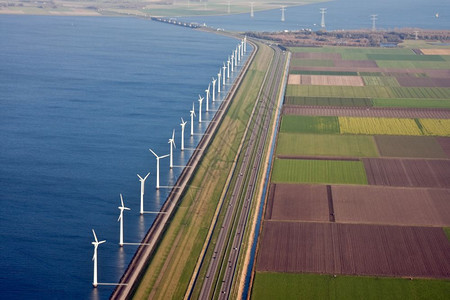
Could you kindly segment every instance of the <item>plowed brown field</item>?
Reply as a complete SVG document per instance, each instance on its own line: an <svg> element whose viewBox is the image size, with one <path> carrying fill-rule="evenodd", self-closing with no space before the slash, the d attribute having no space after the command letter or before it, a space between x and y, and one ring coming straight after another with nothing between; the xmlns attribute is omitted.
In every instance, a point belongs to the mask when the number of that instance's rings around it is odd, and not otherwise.
<svg viewBox="0 0 450 300"><path fill-rule="evenodd" d="M344 107L334 107L312 106L283 105L283 114L288 115L300 115L323 116L337 116L360 117L376 117L399 118L427 118L450 119L450 110L430 109L424 109L392 108L383 108L351 107L352 108Z"/></svg>
<svg viewBox="0 0 450 300"><path fill-rule="evenodd" d="M396 76L396 78L398 82L401 86L408 87L450 87L450 78L426 78L408 77Z"/></svg>
<svg viewBox="0 0 450 300"><path fill-rule="evenodd" d="M450 188L450 160L435 160L413 159L398 159L376 158L363 158L362 160L364 164L369 185L376 185L401 186L408 187L427 187Z"/></svg>
<svg viewBox="0 0 450 300"><path fill-rule="evenodd" d="M371 60L335 60L334 63L335 67L339 68L340 67L360 68L374 68L378 67L378 66L375 61Z"/></svg>
<svg viewBox="0 0 450 300"><path fill-rule="evenodd" d="M410 188L398 188L371 186L348 186L341 185L332 187L333 203L336 222L351 223L362 223L400 225L421 226L450 226L450 189Z"/></svg>
<svg viewBox="0 0 450 300"><path fill-rule="evenodd" d="M380 154L381 156L396 157L439 158L450 158L450 157L445 151L439 142L438 138L426 136L396 136L380 135L374 137ZM448 138L450 142L450 138Z"/></svg>
<svg viewBox="0 0 450 300"><path fill-rule="evenodd" d="M430 277L441 278L450 278L450 244L446 236L441 228L425 227L390 226L351 224L287 222L265 221L261 238L259 254L256 267L258 271L321 273L357 275Z"/></svg>
<svg viewBox="0 0 450 300"><path fill-rule="evenodd" d="M265 219L280 220L293 220L316 221L329 221L329 212L327 194L327 189L325 185L308 185L286 184L271 184L268 201L266 208Z"/></svg>
<svg viewBox="0 0 450 300"><path fill-rule="evenodd" d="M438 137L437 139L442 148L446 154L450 157L450 138L442 137Z"/></svg>

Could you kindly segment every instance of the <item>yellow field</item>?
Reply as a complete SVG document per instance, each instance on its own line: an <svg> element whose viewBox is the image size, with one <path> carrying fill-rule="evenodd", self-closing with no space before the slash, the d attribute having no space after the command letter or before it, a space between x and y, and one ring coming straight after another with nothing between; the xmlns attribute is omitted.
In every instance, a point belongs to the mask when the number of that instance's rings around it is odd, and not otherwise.
<svg viewBox="0 0 450 300"><path fill-rule="evenodd" d="M301 75L295 74L290 74L288 78L288 84L291 84L300 85L301 81Z"/></svg>
<svg viewBox="0 0 450 300"><path fill-rule="evenodd" d="M448 136L450 136L450 119L420 119L420 123L422 124L424 134L427 135Z"/></svg>
<svg viewBox="0 0 450 300"><path fill-rule="evenodd" d="M420 49L421 52L426 55L450 55L450 49Z"/></svg>
<svg viewBox="0 0 450 300"><path fill-rule="evenodd" d="M370 118L348 117L339 117L339 122L340 130L341 134L356 134L379 135L422 135L421 131L414 120L414 119L386 118Z"/></svg>

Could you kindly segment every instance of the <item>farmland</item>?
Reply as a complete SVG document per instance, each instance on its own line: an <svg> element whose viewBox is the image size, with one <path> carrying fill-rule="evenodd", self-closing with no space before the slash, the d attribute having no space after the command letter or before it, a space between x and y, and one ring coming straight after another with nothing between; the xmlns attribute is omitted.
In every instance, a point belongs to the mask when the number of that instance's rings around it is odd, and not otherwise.
<svg viewBox="0 0 450 300"><path fill-rule="evenodd" d="M254 272L255 277L251 295L255 299L446 299L450 291L450 108L450 46L443 51L420 49L391 49L323 47L319 48L292 48L293 56L275 151Z"/></svg>
<svg viewBox="0 0 450 300"><path fill-rule="evenodd" d="M334 299L338 300L359 299L376 300L380 299L391 300L403 299L418 300L446 300L447 296L450 292L450 281L446 280L417 279L376 277L346 276L337 276L313 274L283 273L265 272L256 272L253 294L253 299L270 300L299 299Z"/></svg>
<svg viewBox="0 0 450 300"><path fill-rule="evenodd" d="M272 174L272 181L278 183L342 183L363 184L367 184L367 181L363 164L359 161L324 160L300 159L275 159Z"/></svg>

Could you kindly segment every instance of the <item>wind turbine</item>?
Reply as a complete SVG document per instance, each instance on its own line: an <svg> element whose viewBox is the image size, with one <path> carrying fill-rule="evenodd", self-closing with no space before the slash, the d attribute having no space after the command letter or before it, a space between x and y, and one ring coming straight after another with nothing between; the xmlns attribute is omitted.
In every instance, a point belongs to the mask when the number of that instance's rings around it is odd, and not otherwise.
<svg viewBox="0 0 450 300"><path fill-rule="evenodd" d="M230 76L230 57L228 57L227 64L227 77L229 80Z"/></svg>
<svg viewBox="0 0 450 300"><path fill-rule="evenodd" d="M241 57L245 56L244 55L244 41L242 38L241 43L241 48L240 46L241 53Z"/></svg>
<svg viewBox="0 0 450 300"><path fill-rule="evenodd" d="M151 149L148 150L156 157L157 163L157 174L156 189L159 189L160 188L159 181L159 160L169 156L169 154L161 156L157 156L155 152Z"/></svg>
<svg viewBox="0 0 450 300"><path fill-rule="evenodd" d="M221 82L221 71L219 68L219 73L217 74L218 78L218 93L219 93L221 92L220 88Z"/></svg>
<svg viewBox="0 0 450 300"><path fill-rule="evenodd" d="M241 44L238 44L238 60L240 63L241 59L241 46L242 48Z"/></svg>
<svg viewBox="0 0 450 300"><path fill-rule="evenodd" d="M231 58L231 71L234 72L234 51L232 51Z"/></svg>
<svg viewBox="0 0 450 300"><path fill-rule="evenodd" d="M210 87L210 83L208 86L208 89L205 90L206 94L206 110L208 113L209 109L209 101Z"/></svg>
<svg viewBox="0 0 450 300"><path fill-rule="evenodd" d="M187 123L187 121L184 121L182 117L181 120L181 124L180 122L181 130L181 151L185 150L184 149L184 132L185 126Z"/></svg>
<svg viewBox="0 0 450 300"><path fill-rule="evenodd" d="M195 112L194 101L193 103L192 110L190 111L191 123L191 136L193 136L193 119L195 115L196 117Z"/></svg>
<svg viewBox="0 0 450 300"><path fill-rule="evenodd" d="M120 239L119 244L122 248L123 244L123 211L126 210L130 210L130 208L125 207L124 204L122 194L120 194L121 204L122 205L117 208L120 210L120 214L118 220L119 222L120 220Z"/></svg>
<svg viewBox="0 0 450 300"><path fill-rule="evenodd" d="M237 46L234 52L235 52L234 59L235 57L235 65L237 68L238 62L238 53L237 52L238 50Z"/></svg>
<svg viewBox="0 0 450 300"><path fill-rule="evenodd" d="M212 102L215 102L215 86L216 80L213 76L212 81L213 86L212 95Z"/></svg>
<svg viewBox="0 0 450 300"><path fill-rule="evenodd" d="M225 85L226 74L225 72L227 67L226 66L224 61L223 65L222 70L223 68L223 74L222 78L223 82L222 81L224 87Z"/></svg>
<svg viewBox="0 0 450 300"><path fill-rule="evenodd" d="M201 115L202 109L201 111L202 107L202 101L204 100L203 96L202 98L200 94L199 96L199 100L198 98L199 104L199 123L203 122L202 121Z"/></svg>
<svg viewBox="0 0 450 300"><path fill-rule="evenodd" d="M247 51L246 46L247 42L247 38L245 34L244 39L244 51L246 54Z"/></svg>
<svg viewBox="0 0 450 300"><path fill-rule="evenodd" d="M170 167L172 170L173 166L173 150L174 146L176 149L174 138L174 132L175 130L173 129L172 139L171 137L168 142L170 145Z"/></svg>
<svg viewBox="0 0 450 300"><path fill-rule="evenodd" d="M100 241L99 242L95 233L94 229L92 229L95 241L91 243L94 245L94 252L93 257L92 259L94 263L93 278L93 286L95 289L98 285L97 276L97 251L98 245L99 245L106 242L106 240Z"/></svg>
<svg viewBox="0 0 450 300"><path fill-rule="evenodd" d="M145 182L147 178L150 174L150 171L143 179L138 173L137 175L141 183L141 190L140 207L140 213L141 215L144 214L143 202L144 194Z"/></svg>

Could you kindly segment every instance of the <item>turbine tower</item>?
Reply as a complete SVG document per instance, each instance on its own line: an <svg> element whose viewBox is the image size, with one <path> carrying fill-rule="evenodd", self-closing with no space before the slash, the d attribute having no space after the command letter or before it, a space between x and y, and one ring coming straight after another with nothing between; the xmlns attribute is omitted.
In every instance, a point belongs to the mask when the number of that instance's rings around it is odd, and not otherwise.
<svg viewBox="0 0 450 300"><path fill-rule="evenodd" d="M122 194L120 194L121 204L122 205L117 208L120 210L120 214L118 219L118 223L120 220L120 239L119 244L121 248L123 245L123 211L126 210L130 210L130 208L125 207L124 204Z"/></svg>
<svg viewBox="0 0 450 300"><path fill-rule="evenodd" d="M372 31L376 31L376 24L377 16L378 15L375 14L371 15L372 25Z"/></svg>
<svg viewBox="0 0 450 300"><path fill-rule="evenodd" d="M181 124L180 122L181 130L181 151L184 151L184 132L185 126L187 123L187 121L184 121L182 117L181 119Z"/></svg>
<svg viewBox="0 0 450 300"><path fill-rule="evenodd" d="M325 29L326 25L325 27L325 14L327 9L325 8L320 8L320 11L322 15L321 22L321 28Z"/></svg>
<svg viewBox="0 0 450 300"><path fill-rule="evenodd" d="M173 148L176 148L174 138L174 132L175 130L173 129L172 139L171 137L168 142L170 145L170 169L174 168L173 167Z"/></svg>
<svg viewBox="0 0 450 300"><path fill-rule="evenodd" d="M238 54L237 49L238 51L237 46L234 52L236 54L234 55L235 61L235 65L237 68L238 62Z"/></svg>
<svg viewBox="0 0 450 300"><path fill-rule="evenodd" d="M202 98L200 94L199 96L199 100L198 98L199 104L199 123L203 122L202 121L201 115L202 109L202 101L204 100L203 96Z"/></svg>
<svg viewBox="0 0 450 300"><path fill-rule="evenodd" d="M231 71L234 72L234 51L232 51L231 58Z"/></svg>
<svg viewBox="0 0 450 300"><path fill-rule="evenodd" d="M94 229L92 229L95 241L91 243L94 247L94 252L93 257L92 259L94 263L93 264L93 286L95 289L98 285L97 274L97 251L98 245L99 245L106 242L106 240L100 241L99 242L95 233Z"/></svg>
<svg viewBox="0 0 450 300"><path fill-rule="evenodd" d="M193 103L192 110L190 111L191 123L191 136L193 136L193 119L195 115L196 117L195 112L194 101Z"/></svg>
<svg viewBox="0 0 450 300"><path fill-rule="evenodd" d="M140 206L140 213L141 215L144 214L144 207L143 202L144 194L145 182L147 178L150 174L150 171L143 179L138 173L137 175L141 183L141 189Z"/></svg>
<svg viewBox="0 0 450 300"><path fill-rule="evenodd" d="M223 68L222 66L223 71L223 75L222 77L223 83L222 81L223 86L225 86L226 72L227 67L226 66L224 61L223 63Z"/></svg>
<svg viewBox="0 0 450 300"><path fill-rule="evenodd" d="M285 20L285 9L286 11L285 7L287 6L281 6L281 13L282 11L281 17L281 21L284 22Z"/></svg>
<svg viewBox="0 0 450 300"><path fill-rule="evenodd" d="M241 59L241 46L242 48L241 44L238 44L238 60L240 63Z"/></svg>
<svg viewBox="0 0 450 300"><path fill-rule="evenodd" d="M230 76L230 57L228 57L227 64L227 77L229 80Z"/></svg>
<svg viewBox="0 0 450 300"><path fill-rule="evenodd" d="M159 189L160 188L159 181L159 160L169 156L169 154L161 156L157 156L155 152L151 149L148 150L156 157L157 165L157 174L156 189Z"/></svg>
<svg viewBox="0 0 450 300"><path fill-rule="evenodd" d="M212 95L212 102L215 102L215 86L216 80L213 76L212 81L213 86Z"/></svg>
<svg viewBox="0 0 450 300"><path fill-rule="evenodd" d="M243 59L244 53L244 40L242 39L240 44L241 46L240 51L241 49L241 56Z"/></svg>
<svg viewBox="0 0 450 300"><path fill-rule="evenodd" d="M209 103L210 87L210 83L208 86L208 89L205 90L206 96L206 112L210 111L209 110Z"/></svg>
<svg viewBox="0 0 450 300"><path fill-rule="evenodd" d="M217 74L218 80L218 93L222 92L221 91L220 87L221 83L221 71L219 68L219 73Z"/></svg>
<svg viewBox="0 0 450 300"><path fill-rule="evenodd" d="M254 16L254 2L250 2L251 10L250 17L253 18Z"/></svg>
<svg viewBox="0 0 450 300"><path fill-rule="evenodd" d="M247 46L247 38L245 34L244 39L244 53L248 52L247 51L246 44Z"/></svg>

